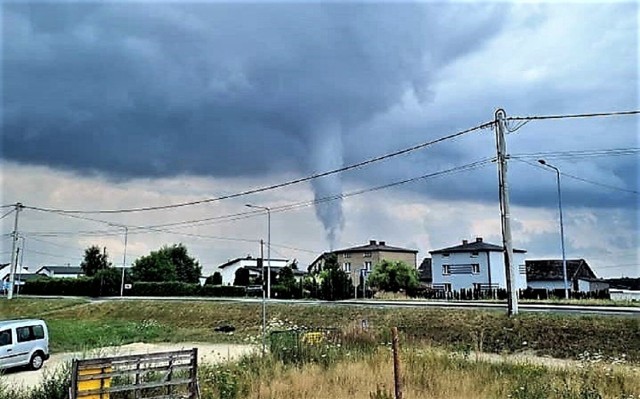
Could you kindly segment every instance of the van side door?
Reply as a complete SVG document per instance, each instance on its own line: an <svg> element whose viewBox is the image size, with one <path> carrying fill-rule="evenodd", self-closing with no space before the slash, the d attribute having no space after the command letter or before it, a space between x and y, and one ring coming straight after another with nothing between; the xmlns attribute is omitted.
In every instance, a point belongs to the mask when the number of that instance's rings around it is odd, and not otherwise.
<svg viewBox="0 0 640 399"><path fill-rule="evenodd" d="M0 330L0 369L8 368L13 366L16 362L16 358L14 352L15 351L13 343L14 339L11 327L7 329Z"/></svg>
<svg viewBox="0 0 640 399"><path fill-rule="evenodd" d="M14 350L16 358L16 362L20 365L25 365L29 362L32 350L34 347L34 339L31 328L28 326L21 327L15 327L16 335L16 342L14 345Z"/></svg>

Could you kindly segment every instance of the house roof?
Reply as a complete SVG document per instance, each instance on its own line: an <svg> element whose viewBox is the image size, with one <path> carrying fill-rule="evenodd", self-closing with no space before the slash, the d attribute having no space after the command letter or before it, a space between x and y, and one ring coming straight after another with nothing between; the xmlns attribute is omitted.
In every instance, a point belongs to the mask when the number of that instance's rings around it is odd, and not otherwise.
<svg viewBox="0 0 640 399"><path fill-rule="evenodd" d="M292 269L294 276L303 276L307 274L305 271L296 269ZM258 267L251 266L247 266L244 268L255 272L260 273L260 272L262 268ZM283 266L273 266L270 268L275 269L282 269L285 267Z"/></svg>
<svg viewBox="0 0 640 399"><path fill-rule="evenodd" d="M44 269L46 269L55 274L84 274L84 273L81 267L77 266L42 266L34 273L38 273Z"/></svg>
<svg viewBox="0 0 640 399"><path fill-rule="evenodd" d="M561 259L545 259L541 260L525 260L527 281L552 281L563 280L563 267ZM596 275L588 264L584 259L567 259L567 276L568 280L572 281L576 279L589 280L598 280Z"/></svg>
<svg viewBox="0 0 640 399"><path fill-rule="evenodd" d="M333 253L338 253L361 252L373 252L377 251L392 252L397 252L418 253L418 251L416 250L398 247L386 245L386 241L380 241L370 240L369 244L365 245L347 248L333 251Z"/></svg>
<svg viewBox="0 0 640 399"><path fill-rule="evenodd" d="M435 250L428 252L431 254L454 253L465 252L503 252L504 247L484 242L482 238L478 237L475 241L469 242L467 240L463 240L462 244L454 246L441 249ZM513 252L518 253L526 253L526 251L521 249L515 249L514 247Z"/></svg>
<svg viewBox="0 0 640 399"><path fill-rule="evenodd" d="M246 256L246 257L232 259L223 264L217 267L221 269L241 261L244 260L256 260L259 258L254 258L250 256ZM289 260L285 259L276 259L272 258L271 261L276 261L285 262ZM266 264L268 261L268 259L264 259L263 262Z"/></svg>

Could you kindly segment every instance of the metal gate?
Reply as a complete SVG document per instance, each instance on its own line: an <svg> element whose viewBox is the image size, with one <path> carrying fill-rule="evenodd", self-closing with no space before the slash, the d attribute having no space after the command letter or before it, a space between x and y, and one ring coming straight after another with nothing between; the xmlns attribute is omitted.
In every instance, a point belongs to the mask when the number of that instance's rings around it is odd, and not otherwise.
<svg viewBox="0 0 640 399"><path fill-rule="evenodd" d="M75 359L73 363L72 374L72 382L70 390L70 399L193 399L198 396L197 369L197 347L189 350L103 358L79 360Z"/></svg>

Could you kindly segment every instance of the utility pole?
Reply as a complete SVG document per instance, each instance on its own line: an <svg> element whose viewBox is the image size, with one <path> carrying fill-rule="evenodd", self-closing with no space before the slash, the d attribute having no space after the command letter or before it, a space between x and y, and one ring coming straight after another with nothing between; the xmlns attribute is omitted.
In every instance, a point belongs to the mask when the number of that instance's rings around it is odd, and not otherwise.
<svg viewBox="0 0 640 399"><path fill-rule="evenodd" d="M18 280L20 283L21 279L21 272L23 269L23 264L25 249L25 236L21 236L22 244L21 248L19 248L20 250L20 259L18 269ZM16 288L16 296L19 295L20 284ZM16 258L16 262L18 262L17 260Z"/></svg>
<svg viewBox="0 0 640 399"><path fill-rule="evenodd" d="M266 299L265 282L266 281L262 281L262 356L264 357L266 353ZM263 249L264 245L264 241L262 238L260 241L260 257L262 265L261 276L262 274L262 280L264 280L265 275L264 272L264 251Z"/></svg>
<svg viewBox="0 0 640 399"><path fill-rule="evenodd" d="M124 226L125 231L124 240L124 251L122 269L121 280L120 297L123 297L124 291L125 271L126 259L127 251L128 231L128 227Z"/></svg>
<svg viewBox="0 0 640 399"><path fill-rule="evenodd" d="M516 283L516 274L513 265L513 252L510 219L509 194L507 179L507 162L505 132L506 128L505 123L506 112L502 109L498 109L495 113L498 172L501 219L501 226L503 242L503 252L508 300L508 316L514 316L518 314L518 293Z"/></svg>
<svg viewBox="0 0 640 399"><path fill-rule="evenodd" d="M13 298L13 294L15 281L15 272L17 264L17 255L16 251L18 238L18 233L19 213L23 206L20 202L15 204L15 214L14 229L12 235L12 248L11 255L10 278L10 285L7 297L9 300Z"/></svg>

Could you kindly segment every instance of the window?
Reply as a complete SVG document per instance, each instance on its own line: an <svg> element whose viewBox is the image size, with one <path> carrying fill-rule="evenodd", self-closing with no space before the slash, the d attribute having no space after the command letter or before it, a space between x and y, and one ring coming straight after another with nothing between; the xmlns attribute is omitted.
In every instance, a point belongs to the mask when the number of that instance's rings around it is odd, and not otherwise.
<svg viewBox="0 0 640 399"><path fill-rule="evenodd" d="M442 256L444 257L448 257L451 255L448 253L443 253Z"/></svg>
<svg viewBox="0 0 640 399"><path fill-rule="evenodd" d="M5 331L0 331L0 347L2 346L11 345L12 343L12 337L11 330L3 330Z"/></svg>
<svg viewBox="0 0 640 399"><path fill-rule="evenodd" d="M42 326L40 325L36 325L32 327L34 339L43 339L45 338L44 334L44 330Z"/></svg>
<svg viewBox="0 0 640 399"><path fill-rule="evenodd" d="M343 256L343 258L351 258L351 253L344 253Z"/></svg>
<svg viewBox="0 0 640 399"><path fill-rule="evenodd" d="M479 274L480 272L480 265L478 264L472 264L472 274Z"/></svg>
<svg viewBox="0 0 640 399"><path fill-rule="evenodd" d="M363 257L372 257L372 253L370 252L365 252L363 255Z"/></svg>
<svg viewBox="0 0 640 399"><path fill-rule="evenodd" d="M367 271L371 271L371 267L372 263L373 262L367 261L365 263L365 268Z"/></svg>
<svg viewBox="0 0 640 399"><path fill-rule="evenodd" d="M450 283L444 283L443 286L445 292L450 292L452 291L452 287Z"/></svg>
<svg viewBox="0 0 640 399"><path fill-rule="evenodd" d="M478 257L479 253L480 252L475 251L471 253L471 257L473 258Z"/></svg>
<svg viewBox="0 0 640 399"><path fill-rule="evenodd" d="M450 269L450 265L443 265L442 268L442 274L445 275L449 275L451 271Z"/></svg>
<svg viewBox="0 0 640 399"><path fill-rule="evenodd" d="M343 270L348 273L352 272L351 271L351 263L349 262L345 262L343 265Z"/></svg>
<svg viewBox="0 0 640 399"><path fill-rule="evenodd" d="M16 329L17 337L17 342L22 342L29 341L33 340L31 329L30 327L21 327Z"/></svg>
<svg viewBox="0 0 640 399"><path fill-rule="evenodd" d="M481 286L483 286L479 283L474 283L473 286L473 290L475 291L479 291L481 290Z"/></svg>

